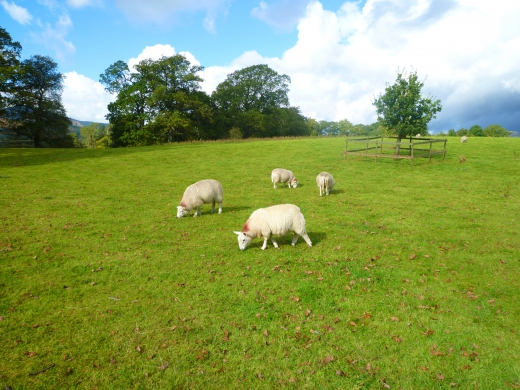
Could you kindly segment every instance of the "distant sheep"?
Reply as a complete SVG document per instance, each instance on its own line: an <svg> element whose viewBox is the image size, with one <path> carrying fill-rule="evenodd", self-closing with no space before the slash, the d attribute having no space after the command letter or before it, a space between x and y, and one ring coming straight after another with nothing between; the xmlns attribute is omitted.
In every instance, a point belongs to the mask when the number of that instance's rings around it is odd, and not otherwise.
<svg viewBox="0 0 520 390"><path fill-rule="evenodd" d="M316 176L316 182L320 192L320 197L322 196L322 192L324 192L328 197L330 190L331 192L334 187L335 183L333 177L329 173L325 172L322 172Z"/></svg>
<svg viewBox="0 0 520 390"><path fill-rule="evenodd" d="M468 139L467 136L462 136L461 139L461 143L465 143L467 140Z"/></svg>
<svg viewBox="0 0 520 390"><path fill-rule="evenodd" d="M297 188L298 182L292 171L280 168L277 168L272 171L271 180L275 189L277 188L277 183L282 183L285 187L285 183L288 183L289 188L294 187L292 188Z"/></svg>
<svg viewBox="0 0 520 390"><path fill-rule="evenodd" d="M274 247L278 249L278 245L273 236L280 236L292 231L294 234L291 245L295 245L300 234L311 248L312 244L306 232L306 226L304 217L297 206L290 204L282 204L258 209L253 212L243 227L241 232L233 232L238 235L238 242L240 250L245 250L254 238L264 237L262 250L266 250L268 238L271 238Z"/></svg>
<svg viewBox="0 0 520 390"><path fill-rule="evenodd" d="M417 134L416 137L417 138L421 138L421 134Z"/></svg>
<svg viewBox="0 0 520 390"><path fill-rule="evenodd" d="M196 209L194 217L201 215L199 208L204 204L212 203L211 213L213 213L215 209L215 204L218 203L219 207L218 213L221 214L222 210L223 194L223 189L221 183L215 180L210 179L206 179L193 184L187 187L185 191L179 206L177 208L177 217L180 218L189 213L192 209Z"/></svg>

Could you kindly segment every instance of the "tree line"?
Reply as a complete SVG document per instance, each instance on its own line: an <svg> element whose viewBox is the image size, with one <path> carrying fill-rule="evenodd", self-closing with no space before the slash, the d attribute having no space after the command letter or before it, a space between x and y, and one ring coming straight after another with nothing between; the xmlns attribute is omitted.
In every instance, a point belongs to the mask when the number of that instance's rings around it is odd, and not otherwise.
<svg viewBox="0 0 520 390"><path fill-rule="evenodd" d="M290 77L279 73L264 64L250 66L227 75L210 95L201 90L203 66L193 65L182 53L154 60L146 58L130 69L125 61L118 61L108 67L99 77L107 92L117 97L107 106L109 126L97 123L82 127L77 133L71 130L71 123L61 101L64 77L58 70L57 65L50 57L37 55L20 62L21 45L13 40L7 31L0 29L0 138L24 138L33 141L35 147L118 147L151 145L182 141L301 136L369 136L392 135L402 138L418 134L428 135L428 124L442 108L439 100L421 96L422 83L419 79L416 71L408 72L398 70L395 84L387 84L384 92L372 101L378 115L378 121L369 125L353 124L349 120L331 121L319 121L302 115L299 107L291 106L288 98ZM492 136L508 136L509 132L496 124L483 129L475 125L471 129L450 130L447 135Z"/></svg>

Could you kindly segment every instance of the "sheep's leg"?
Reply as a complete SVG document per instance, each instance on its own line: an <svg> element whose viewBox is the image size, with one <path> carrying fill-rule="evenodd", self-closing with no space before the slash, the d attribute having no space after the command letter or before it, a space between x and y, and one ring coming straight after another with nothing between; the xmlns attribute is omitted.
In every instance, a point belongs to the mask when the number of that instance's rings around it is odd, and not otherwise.
<svg viewBox="0 0 520 390"><path fill-rule="evenodd" d="M276 183L277 182L273 182L273 186L274 184L273 188L276 189L277 188Z"/></svg>
<svg viewBox="0 0 520 390"><path fill-rule="evenodd" d="M326 196L330 195L329 194L329 188L327 187L325 188Z"/></svg>
<svg viewBox="0 0 520 390"><path fill-rule="evenodd" d="M215 202L213 199L212 204L211 213L214 213L215 209Z"/></svg>
<svg viewBox="0 0 520 390"><path fill-rule="evenodd" d="M222 203L219 203L218 205L219 207L218 214L221 214L222 212Z"/></svg>
<svg viewBox="0 0 520 390"><path fill-rule="evenodd" d="M319 187L320 193L320 198L322 195L322 187L321 186Z"/></svg>
<svg viewBox="0 0 520 390"><path fill-rule="evenodd" d="M200 207L196 207L194 215L194 217L196 217L200 215L201 215L199 208Z"/></svg>
<svg viewBox="0 0 520 390"><path fill-rule="evenodd" d="M294 244L296 244L298 240L298 236L300 236L296 233L294 233L291 245L294 246L296 245Z"/></svg>
<svg viewBox="0 0 520 390"><path fill-rule="evenodd" d="M263 250L265 250L267 246L268 237L264 237L264 242L262 247L260 248Z"/></svg>
<svg viewBox="0 0 520 390"><path fill-rule="evenodd" d="M302 234L302 236L310 248L311 246L312 248L312 243L308 235L305 233L306 234Z"/></svg>
<svg viewBox="0 0 520 390"><path fill-rule="evenodd" d="M273 245L277 250L279 247L277 243L274 239L275 238L271 238L271 240L273 244Z"/></svg>

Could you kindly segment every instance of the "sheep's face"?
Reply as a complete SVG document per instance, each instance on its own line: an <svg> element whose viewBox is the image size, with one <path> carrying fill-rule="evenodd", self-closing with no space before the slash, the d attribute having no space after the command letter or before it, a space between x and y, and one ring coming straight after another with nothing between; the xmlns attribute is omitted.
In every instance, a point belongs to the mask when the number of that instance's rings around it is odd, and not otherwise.
<svg viewBox="0 0 520 390"><path fill-rule="evenodd" d="M180 218L187 214L188 214L188 212L185 207L181 206L178 206L177 209L177 217Z"/></svg>
<svg viewBox="0 0 520 390"><path fill-rule="evenodd" d="M296 178L293 178L290 183L290 186L293 188L297 188L298 184L298 182Z"/></svg>
<svg viewBox="0 0 520 390"><path fill-rule="evenodd" d="M252 239L253 238L249 236L242 232L236 232L236 231L233 233L237 234L238 238L238 243L240 251L241 250L245 250L247 246L251 243Z"/></svg>

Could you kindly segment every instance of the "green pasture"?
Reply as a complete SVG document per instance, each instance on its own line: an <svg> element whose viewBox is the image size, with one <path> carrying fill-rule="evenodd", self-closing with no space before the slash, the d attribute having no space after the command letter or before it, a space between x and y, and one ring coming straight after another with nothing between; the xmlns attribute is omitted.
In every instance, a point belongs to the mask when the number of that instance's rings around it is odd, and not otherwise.
<svg viewBox="0 0 520 390"><path fill-rule="evenodd" d="M0 149L0 386L7 389L444 389L504 389L520 387L520 139L496 138L471 138L463 145L458 138L449 138L446 158L416 159L412 168L410 161L343 156L344 138L306 138L241 142L207 142L124 149ZM280 249L261 250L261 238L240 252L235 234L255 209L281 203L297 204L305 216L312 249L302 239L292 248L290 235L279 240ZM224 189L223 214L209 214L210 205L203 206L201 217L176 219L176 208L187 185L209 177L220 181ZM292 170L300 182L298 189L272 188L270 173L276 166ZM323 170L333 174L337 184L330 196L320 198L314 177Z"/></svg>

